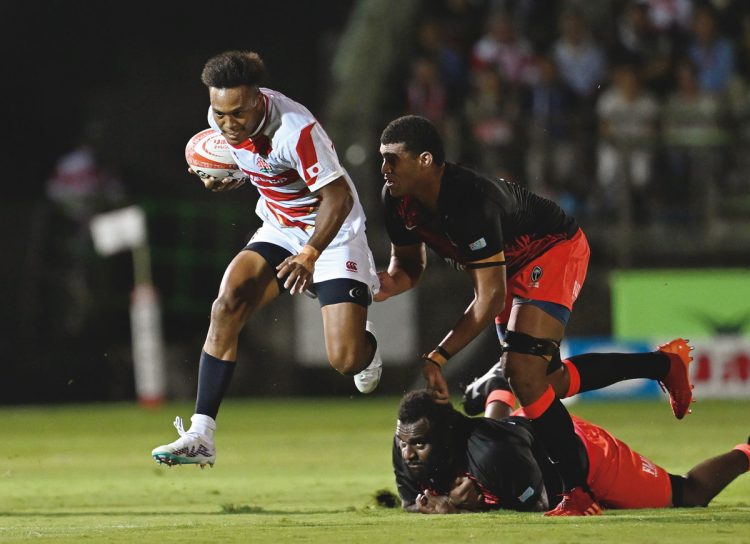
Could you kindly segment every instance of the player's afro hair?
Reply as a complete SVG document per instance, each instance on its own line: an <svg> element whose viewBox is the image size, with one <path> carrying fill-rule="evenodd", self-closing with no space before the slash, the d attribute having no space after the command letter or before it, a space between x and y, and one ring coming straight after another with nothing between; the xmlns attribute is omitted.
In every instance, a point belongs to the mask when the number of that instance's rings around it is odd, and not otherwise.
<svg viewBox="0 0 750 544"><path fill-rule="evenodd" d="M420 389L408 393L403 397L399 406L398 415L398 420L402 423L414 423L422 418L426 418L432 426L448 419L454 410L450 404L440 404L435 401L428 391L424 389Z"/></svg>
<svg viewBox="0 0 750 544"><path fill-rule="evenodd" d="M411 153L417 155L426 151L432 155L434 163L439 166L445 162L445 153L442 138L433 124L426 118L414 115L407 115L391 121L381 133L380 144L394 144L403 143L406 150Z"/></svg>
<svg viewBox="0 0 750 544"><path fill-rule="evenodd" d="M257 53L249 51L227 51L213 57L206 62L201 75L201 79L205 86L222 89L237 87L243 85L254 87L260 86L264 82L266 75L265 63Z"/></svg>

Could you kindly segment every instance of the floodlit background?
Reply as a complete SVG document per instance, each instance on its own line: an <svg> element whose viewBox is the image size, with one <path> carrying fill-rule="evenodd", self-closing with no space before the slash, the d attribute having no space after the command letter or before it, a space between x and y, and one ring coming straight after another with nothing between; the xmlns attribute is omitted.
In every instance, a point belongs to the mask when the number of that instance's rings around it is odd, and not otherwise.
<svg viewBox="0 0 750 544"><path fill-rule="evenodd" d="M253 212L256 196L252 187L214 195L187 173L182 150L190 136L206 127L207 94L198 77L205 60L226 49L255 49L265 58L270 74L269 85L308 106L329 132L366 208L371 248L381 269L387 265L389 245L379 212L378 135L389 119L408 112L430 117L444 134L449 158L509 178L554 199L579 219L593 247L589 275L568 329L567 352L644 349L677 336L689 336L696 346L694 374L698 396L750 397L750 7L741 0L688 1L574 0L370 0L173 2L43 1L2 2L5 101L2 158L5 188L0 204L3 263L0 267L0 345L4 372L0 384L0 404L133 400L141 396L179 400L193 399L198 357L208 323L208 313L225 266L260 224ZM339 376L323 362L317 304L284 296L251 320L244 331L231 396L353 395L352 379ZM379 394L396 394L411 386L417 355L440 340L472 296L467 280L432 257L423 284L416 292L372 309L387 363ZM92 217L133 205L145 220L148 245L104 255L95 250L90 228ZM491 329L448 366L454 391L495 362L496 341ZM630 384L612 395L656 394L651 386ZM134 367L145 360L146 389L137 393ZM151 279L155 291L133 288Z"/></svg>

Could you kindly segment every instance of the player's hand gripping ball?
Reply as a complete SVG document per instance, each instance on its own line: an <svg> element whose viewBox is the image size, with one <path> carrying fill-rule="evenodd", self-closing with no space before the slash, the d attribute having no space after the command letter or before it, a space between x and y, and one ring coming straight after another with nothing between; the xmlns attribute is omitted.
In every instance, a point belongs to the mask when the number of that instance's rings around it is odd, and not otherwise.
<svg viewBox="0 0 750 544"><path fill-rule="evenodd" d="M211 177L221 180L227 178L239 181L247 176L236 165L230 151L229 145L220 133L212 129L208 128L196 134L188 141L185 151L185 158L192 171L200 177L205 180Z"/></svg>

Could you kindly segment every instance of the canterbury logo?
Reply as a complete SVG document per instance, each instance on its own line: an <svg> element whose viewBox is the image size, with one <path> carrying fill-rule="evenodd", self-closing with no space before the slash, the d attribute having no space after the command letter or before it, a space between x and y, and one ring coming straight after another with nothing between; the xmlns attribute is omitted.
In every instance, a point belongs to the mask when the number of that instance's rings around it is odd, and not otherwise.
<svg viewBox="0 0 750 544"><path fill-rule="evenodd" d="M357 272L358 269L356 261L346 261L345 266L348 271Z"/></svg>

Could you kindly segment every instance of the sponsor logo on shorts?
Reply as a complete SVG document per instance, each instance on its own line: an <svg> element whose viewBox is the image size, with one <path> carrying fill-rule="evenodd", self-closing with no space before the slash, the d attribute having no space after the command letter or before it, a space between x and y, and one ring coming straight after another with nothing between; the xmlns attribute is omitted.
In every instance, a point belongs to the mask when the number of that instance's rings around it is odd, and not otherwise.
<svg viewBox="0 0 750 544"><path fill-rule="evenodd" d="M539 287L539 281L543 274L543 270L540 266L536 265L532 270L531 275L531 281L529 285L530 287L537 288Z"/></svg>
<svg viewBox="0 0 750 544"><path fill-rule="evenodd" d="M363 289L359 287L356 287L349 290L349 295L352 299L359 300L363 295Z"/></svg>
<svg viewBox="0 0 750 544"><path fill-rule="evenodd" d="M345 266L347 270L353 272L357 272L358 268L357 263L354 261L348 260L350 261L346 261Z"/></svg>

